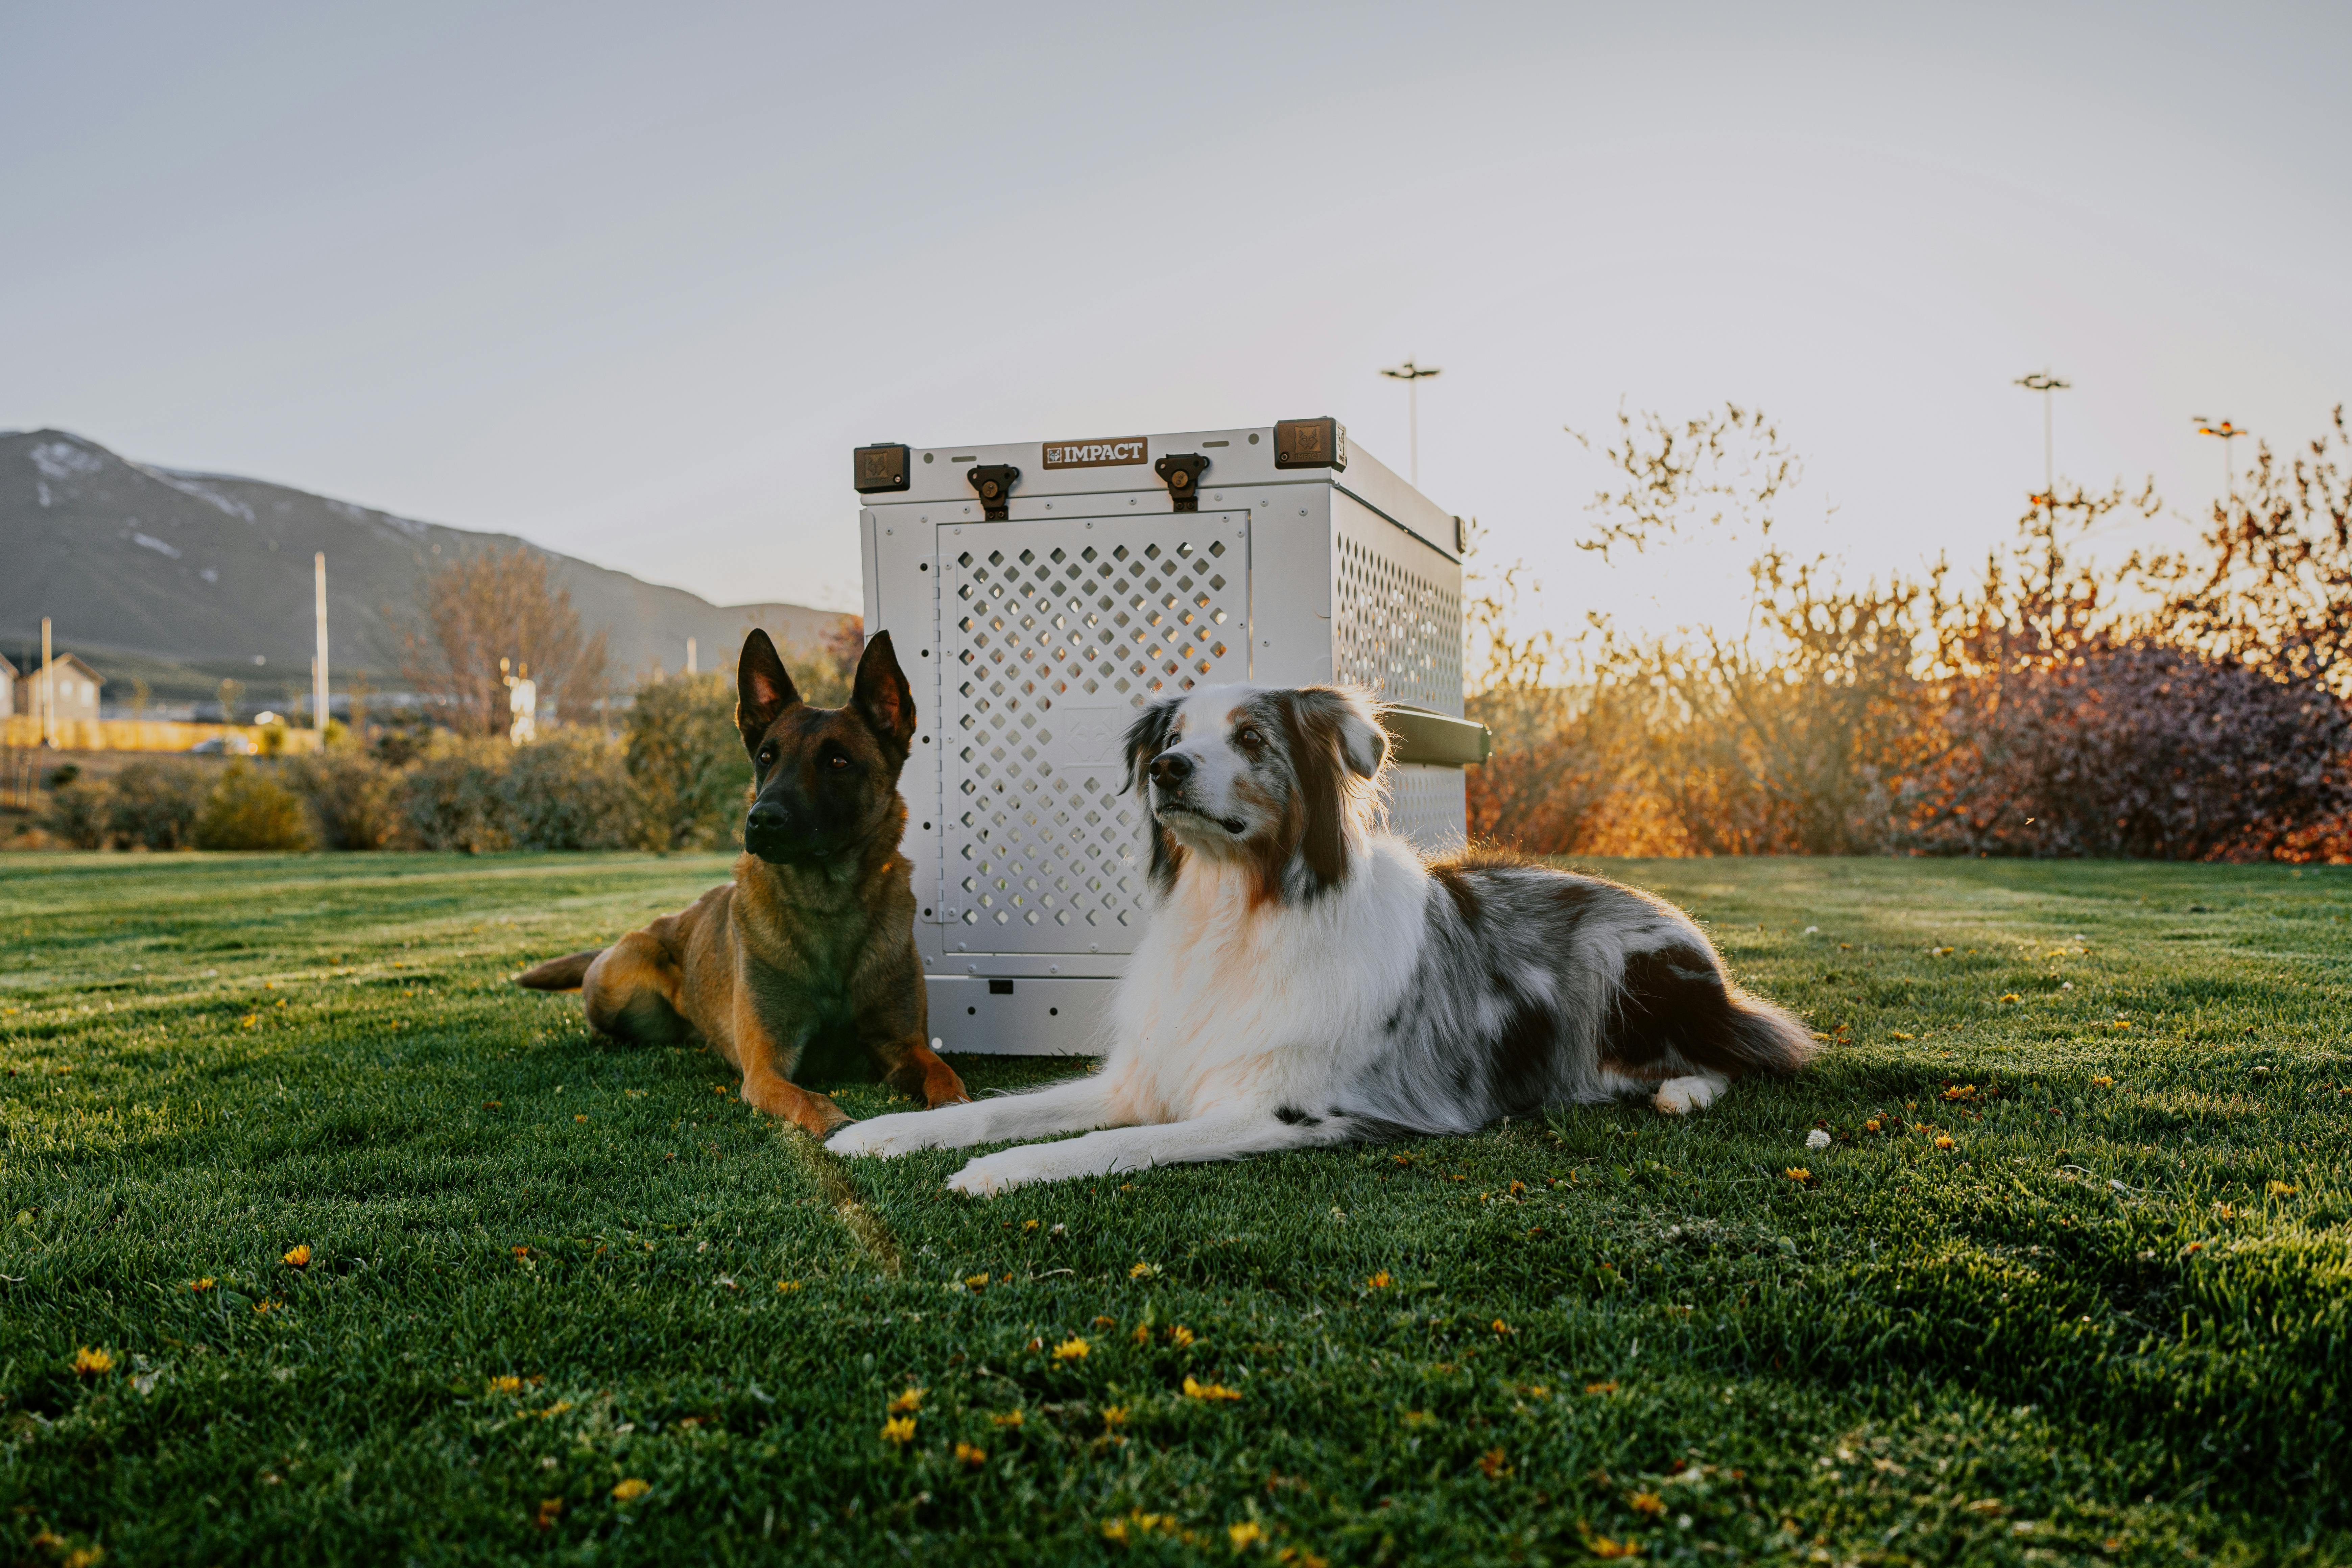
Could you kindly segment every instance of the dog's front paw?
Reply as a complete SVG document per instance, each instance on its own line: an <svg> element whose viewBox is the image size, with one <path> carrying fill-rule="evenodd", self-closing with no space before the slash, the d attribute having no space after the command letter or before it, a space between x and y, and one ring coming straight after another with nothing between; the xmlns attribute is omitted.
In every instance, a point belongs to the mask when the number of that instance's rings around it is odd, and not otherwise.
<svg viewBox="0 0 2352 1568"><path fill-rule="evenodd" d="M921 1113L895 1113L850 1123L834 1133L824 1143L827 1151L837 1155L890 1157L934 1146L935 1140L926 1134Z"/></svg>
<svg viewBox="0 0 2352 1568"><path fill-rule="evenodd" d="M1679 1115L1706 1110L1727 1086L1725 1079L1711 1075L1680 1077L1667 1079L1658 1087L1654 1098L1654 1105L1662 1114Z"/></svg>
<svg viewBox="0 0 2352 1568"><path fill-rule="evenodd" d="M973 1160L947 1180L948 1189L964 1195L978 1198L992 1197L1042 1177L1034 1157L1024 1150L1015 1149Z"/></svg>

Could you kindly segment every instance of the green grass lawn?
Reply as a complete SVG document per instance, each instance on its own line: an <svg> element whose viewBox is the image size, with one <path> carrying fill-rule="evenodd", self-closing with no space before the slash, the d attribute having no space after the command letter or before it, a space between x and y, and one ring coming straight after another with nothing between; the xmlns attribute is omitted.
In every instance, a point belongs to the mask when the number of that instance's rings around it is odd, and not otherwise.
<svg viewBox="0 0 2352 1568"><path fill-rule="evenodd" d="M710 1560L1224 1563L1586 1562L1624 1552L1690 1562L2351 1562L2352 870L1905 861L1645 861L1602 868L1696 911L1741 975L1834 1037L1813 1071L1677 1121L1636 1106L1569 1110L1463 1140L1327 1151L958 1200L940 1187L961 1153L845 1164L741 1105L716 1058L590 1037L575 1002L511 987L519 964L604 939L725 875L719 859L21 857L0 867L0 1562L178 1563ZM975 1089L1035 1081L1068 1064L961 1058ZM883 1110L887 1090L845 1085L853 1114Z"/></svg>

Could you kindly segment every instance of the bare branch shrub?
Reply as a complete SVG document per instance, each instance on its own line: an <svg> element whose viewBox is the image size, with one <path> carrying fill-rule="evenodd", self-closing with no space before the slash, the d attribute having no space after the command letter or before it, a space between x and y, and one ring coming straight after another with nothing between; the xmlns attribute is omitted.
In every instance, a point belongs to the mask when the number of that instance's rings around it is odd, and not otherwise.
<svg viewBox="0 0 2352 1568"><path fill-rule="evenodd" d="M415 619L408 630L403 668L409 679L460 734L502 735L509 726L509 693L499 664L502 657L529 670L543 702L552 702L560 718L583 714L605 692L606 656L604 633L584 636L568 592L552 582L546 556L520 544L509 552L488 550L465 554L428 573L420 589Z"/></svg>

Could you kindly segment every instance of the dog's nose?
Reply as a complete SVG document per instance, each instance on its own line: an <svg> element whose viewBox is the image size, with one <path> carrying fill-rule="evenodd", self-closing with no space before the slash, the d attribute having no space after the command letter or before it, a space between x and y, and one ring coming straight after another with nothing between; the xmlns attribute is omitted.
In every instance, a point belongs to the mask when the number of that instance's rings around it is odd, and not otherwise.
<svg viewBox="0 0 2352 1568"><path fill-rule="evenodd" d="M1192 760L1181 754L1171 752L1155 756L1150 766L1150 774L1154 783L1165 788L1180 788L1189 778L1194 770Z"/></svg>
<svg viewBox="0 0 2352 1568"><path fill-rule="evenodd" d="M781 807L772 803L763 801L755 804L748 813L746 820L747 832L753 833L781 832L788 826L789 816Z"/></svg>

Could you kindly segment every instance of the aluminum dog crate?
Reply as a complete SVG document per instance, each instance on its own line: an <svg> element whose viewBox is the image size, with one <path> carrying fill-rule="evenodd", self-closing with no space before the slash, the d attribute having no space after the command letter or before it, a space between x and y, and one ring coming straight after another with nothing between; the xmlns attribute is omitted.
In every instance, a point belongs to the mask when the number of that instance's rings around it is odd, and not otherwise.
<svg viewBox="0 0 2352 1568"><path fill-rule="evenodd" d="M1384 807L1390 826L1430 851L1459 846L1465 832L1464 764L1484 759L1485 731L1463 722L1461 525L1321 419L1226 430L1009 445L872 446L856 450L866 625L888 631L917 696L919 727L903 778L931 1030L948 1050L1054 1055L1093 1051L1106 1001L1139 931L1147 851L1142 805L1122 790L1121 738L1137 708L1166 693L1222 682L1363 684L1391 704L1398 746Z"/></svg>

